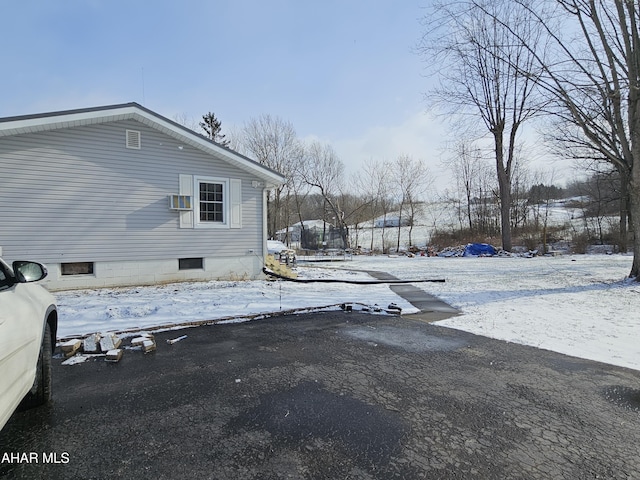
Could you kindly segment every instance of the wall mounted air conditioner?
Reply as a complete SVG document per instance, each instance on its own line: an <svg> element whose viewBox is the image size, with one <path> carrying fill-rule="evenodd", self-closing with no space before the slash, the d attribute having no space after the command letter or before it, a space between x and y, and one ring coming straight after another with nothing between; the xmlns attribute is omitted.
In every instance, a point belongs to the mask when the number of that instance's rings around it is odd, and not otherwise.
<svg viewBox="0 0 640 480"><path fill-rule="evenodd" d="M176 211L187 211L193 209L192 202L192 196L190 195L171 194L168 196L169 200L169 209Z"/></svg>

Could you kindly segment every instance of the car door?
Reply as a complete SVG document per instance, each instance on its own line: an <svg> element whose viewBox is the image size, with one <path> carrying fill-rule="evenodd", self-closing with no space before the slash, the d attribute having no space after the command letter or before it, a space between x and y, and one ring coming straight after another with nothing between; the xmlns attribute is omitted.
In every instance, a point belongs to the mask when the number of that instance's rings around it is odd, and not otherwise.
<svg viewBox="0 0 640 480"><path fill-rule="evenodd" d="M41 336L43 318L41 313L28 294L29 284L16 283L8 267L0 260L0 426L4 423L31 387L33 383Z"/></svg>

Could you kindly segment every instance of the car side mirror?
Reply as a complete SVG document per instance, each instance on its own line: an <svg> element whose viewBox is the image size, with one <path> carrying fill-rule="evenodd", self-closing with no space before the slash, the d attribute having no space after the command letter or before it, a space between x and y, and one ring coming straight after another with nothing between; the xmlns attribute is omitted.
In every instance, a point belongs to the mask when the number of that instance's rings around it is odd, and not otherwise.
<svg viewBox="0 0 640 480"><path fill-rule="evenodd" d="M14 261L12 265L15 274L19 283L35 282L44 279L48 273L46 267L39 263L27 261Z"/></svg>

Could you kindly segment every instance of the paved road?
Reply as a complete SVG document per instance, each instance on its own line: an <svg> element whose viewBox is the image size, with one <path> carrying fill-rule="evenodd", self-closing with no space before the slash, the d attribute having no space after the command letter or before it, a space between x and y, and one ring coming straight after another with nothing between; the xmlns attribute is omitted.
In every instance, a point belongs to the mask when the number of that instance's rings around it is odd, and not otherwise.
<svg viewBox="0 0 640 480"><path fill-rule="evenodd" d="M418 479L422 478L607 479L640 478L640 372L605 365L455 331L408 318L337 312L286 317L241 324L212 326L158 334L158 351L148 354L129 350L118 365L99 360L63 367L59 358L54 362L55 392L52 407L16 414L0 434L0 455L36 454L39 463L0 463L0 475L18 479L183 479ZM164 341L184 333L189 337L171 346Z"/></svg>

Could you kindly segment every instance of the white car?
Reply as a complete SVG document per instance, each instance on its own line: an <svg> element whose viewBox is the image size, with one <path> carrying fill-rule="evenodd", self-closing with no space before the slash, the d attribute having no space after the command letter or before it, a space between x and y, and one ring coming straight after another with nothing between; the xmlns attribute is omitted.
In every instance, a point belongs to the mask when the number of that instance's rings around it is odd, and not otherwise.
<svg viewBox="0 0 640 480"><path fill-rule="evenodd" d="M273 240L267 240L267 245L268 253L274 255L281 263L285 263L288 265L292 265L296 263L296 259L295 250L293 250L288 247L283 243L279 241Z"/></svg>
<svg viewBox="0 0 640 480"><path fill-rule="evenodd" d="M51 358L55 347L57 327L57 310L54 297L43 287L35 283L47 275L47 269L39 263L23 261L15 261L10 267L0 259L0 428L1 430L18 406L28 408L47 403L51 398Z"/></svg>

